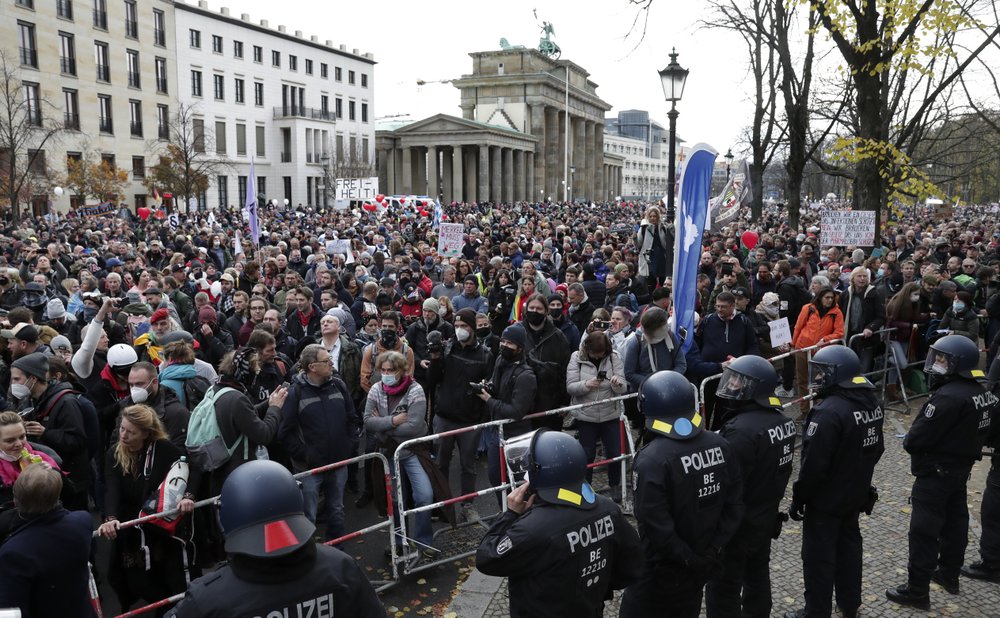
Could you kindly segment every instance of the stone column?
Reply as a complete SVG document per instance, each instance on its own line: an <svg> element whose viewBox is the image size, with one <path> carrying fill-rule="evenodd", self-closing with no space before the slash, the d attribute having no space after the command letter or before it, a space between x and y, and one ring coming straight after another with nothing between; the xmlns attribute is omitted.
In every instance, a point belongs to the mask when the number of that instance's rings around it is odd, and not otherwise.
<svg viewBox="0 0 1000 618"><path fill-rule="evenodd" d="M560 156L559 126L560 122L558 110L552 107L545 107L545 156L543 160L545 197L550 197L554 200L558 199L557 190L562 171L559 166Z"/></svg>
<svg viewBox="0 0 1000 618"><path fill-rule="evenodd" d="M427 150L426 165L427 165L426 178L427 185L425 194L436 200L439 196L439 176L438 172L439 150L437 146L429 146Z"/></svg>
<svg viewBox="0 0 1000 618"><path fill-rule="evenodd" d="M503 180L502 167L502 149L498 146L493 146L489 149L491 167L490 172L490 183L489 200L495 203L502 203L502 184Z"/></svg>
<svg viewBox="0 0 1000 618"><path fill-rule="evenodd" d="M448 147L441 148L441 181L443 198L443 204L450 204L454 199L453 170L453 159L452 150Z"/></svg>
<svg viewBox="0 0 1000 618"><path fill-rule="evenodd" d="M542 187L544 183L536 183L536 175L533 171L535 170L535 152L531 151L524 152L525 160L525 166L526 172L525 176L526 186L526 199L532 203L537 202L539 198L538 189Z"/></svg>
<svg viewBox="0 0 1000 618"><path fill-rule="evenodd" d="M594 192L602 200L607 199L607 194L606 185L603 181L603 174L597 173L603 165L604 141L603 136L604 126L602 122L596 122L594 126L594 140L595 144L594 148L595 158L594 166L595 172L595 183Z"/></svg>
<svg viewBox="0 0 1000 618"><path fill-rule="evenodd" d="M582 195L586 197L588 200L597 201L595 188L596 182L596 163L599 153L596 152L595 131L596 122L588 121L585 124L586 133L585 144L585 157L584 172L581 185Z"/></svg>
<svg viewBox="0 0 1000 618"><path fill-rule="evenodd" d="M502 186L501 201L508 204L514 201L514 179L513 150L510 148L502 148L502 172L501 172Z"/></svg>
<svg viewBox="0 0 1000 618"><path fill-rule="evenodd" d="M479 202L488 202L490 199L490 149L488 145L482 144L479 148L478 177L478 189L477 193Z"/></svg>
<svg viewBox="0 0 1000 618"><path fill-rule="evenodd" d="M402 148L402 179L399 194L410 194L414 193L413 186L413 154L411 148Z"/></svg>
<svg viewBox="0 0 1000 618"><path fill-rule="evenodd" d="M461 105L462 113L462 118L469 120L475 120L475 107L472 105Z"/></svg>
<svg viewBox="0 0 1000 618"><path fill-rule="evenodd" d="M465 199L463 165L463 150L461 145L454 145L451 158L452 172L452 176L453 200L462 203Z"/></svg>
<svg viewBox="0 0 1000 618"><path fill-rule="evenodd" d="M389 184L389 159L391 150L387 149L377 149L378 173L378 177L379 187L384 190L388 188ZM329 195L329 186L326 190Z"/></svg>
<svg viewBox="0 0 1000 618"><path fill-rule="evenodd" d="M529 162L527 169L528 183L529 187L535 188L533 192L545 187L546 177L545 157L546 139L546 115L544 105L539 104L530 106L530 123L531 135L538 138L534 151L530 153ZM538 199L538 195L530 195L529 199L533 201Z"/></svg>
<svg viewBox="0 0 1000 618"><path fill-rule="evenodd" d="M588 172L586 162L587 153L586 148L586 127L587 121L582 118L572 118L572 122L574 133L572 145L573 145L571 164L575 167L575 173L570 175L570 181L572 188L571 196L574 200L578 197L586 197L587 195L583 187Z"/></svg>
<svg viewBox="0 0 1000 618"><path fill-rule="evenodd" d="M396 194L401 193L403 169L402 149L397 146L393 148L393 177L391 193L386 194Z"/></svg>
<svg viewBox="0 0 1000 618"><path fill-rule="evenodd" d="M513 151L513 190L512 201L525 201L525 181L526 177L524 164L525 156L525 151L518 149Z"/></svg>
<svg viewBox="0 0 1000 618"><path fill-rule="evenodd" d="M421 146L415 149L416 170L414 172L414 193L418 195L426 195L428 187L427 163L428 155L427 150Z"/></svg>
<svg viewBox="0 0 1000 618"><path fill-rule="evenodd" d="M463 193L468 201L479 201L477 189L478 183L478 166L479 152L476 146L463 149L463 160L464 174Z"/></svg>

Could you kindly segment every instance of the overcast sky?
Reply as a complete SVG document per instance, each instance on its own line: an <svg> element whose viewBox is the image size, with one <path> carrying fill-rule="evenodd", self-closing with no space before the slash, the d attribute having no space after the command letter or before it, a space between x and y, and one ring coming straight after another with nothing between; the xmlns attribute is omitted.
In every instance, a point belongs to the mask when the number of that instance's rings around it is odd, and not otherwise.
<svg viewBox="0 0 1000 618"><path fill-rule="evenodd" d="M608 115L627 109L644 109L665 126L667 109L657 71L668 65L671 46L677 48L680 64L691 71L679 109L678 134L690 144L706 142L721 152L733 147L752 114L746 95L753 90L746 74L745 52L738 37L698 27L706 6L702 1L655 0L649 18L645 39L640 42L641 20L632 36L626 39L638 11L626 0L508 0L504 2L445 0L338 1L323 3L307 0L286 0L278 4L272 0L208 0L211 10L228 5L234 14L248 12L253 20L268 19L272 28L283 23L290 33L300 28L306 37L313 34L376 55L375 117L407 113L418 119L441 112L460 116L458 89L449 84L416 85L417 78L428 81L452 79L471 72L470 52L499 49L499 39L504 36L511 44L537 48L541 20L551 21L564 56L589 71L591 80L598 84L597 94L614 107ZM532 10L538 10L537 22Z"/></svg>

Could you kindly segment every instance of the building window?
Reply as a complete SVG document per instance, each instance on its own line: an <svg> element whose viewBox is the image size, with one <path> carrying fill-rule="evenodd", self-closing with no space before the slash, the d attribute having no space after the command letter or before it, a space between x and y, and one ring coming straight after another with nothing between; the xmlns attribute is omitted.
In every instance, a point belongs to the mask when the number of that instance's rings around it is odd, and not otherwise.
<svg viewBox="0 0 1000 618"><path fill-rule="evenodd" d="M262 107L264 104L264 84L261 82L254 82L254 101L256 106Z"/></svg>
<svg viewBox="0 0 1000 618"><path fill-rule="evenodd" d="M197 118L192 120L193 148L195 152L204 153L205 149L204 120Z"/></svg>
<svg viewBox="0 0 1000 618"><path fill-rule="evenodd" d="M30 82L24 82L24 99L26 104L27 118L28 123L33 126L42 126L42 116L39 84Z"/></svg>
<svg viewBox="0 0 1000 618"><path fill-rule="evenodd" d="M233 41L234 51L234 57L241 59L244 57L244 47L242 41Z"/></svg>
<svg viewBox="0 0 1000 618"><path fill-rule="evenodd" d="M320 72L321 78L325 78L324 79L328 78L328 65L325 63L321 63L320 66Z"/></svg>
<svg viewBox="0 0 1000 618"><path fill-rule="evenodd" d="M313 74L313 61L310 59L306 59L305 62L305 72L308 76Z"/></svg>
<svg viewBox="0 0 1000 618"><path fill-rule="evenodd" d="M73 21L73 9L72 0L56 0L57 17Z"/></svg>
<svg viewBox="0 0 1000 618"><path fill-rule="evenodd" d="M290 54L288 58L289 62L289 70L296 71L297 71L297 56L293 55Z"/></svg>
<svg viewBox="0 0 1000 618"><path fill-rule="evenodd" d="M153 24L154 44L161 47L165 47L165 22L164 11L157 9L153 9Z"/></svg>
<svg viewBox="0 0 1000 618"><path fill-rule="evenodd" d="M246 156L246 125L242 123L236 123L236 147L238 156Z"/></svg>
<svg viewBox="0 0 1000 618"><path fill-rule="evenodd" d="M236 103L245 103L245 80L236 77L235 82L234 94Z"/></svg>
<svg viewBox="0 0 1000 618"><path fill-rule="evenodd" d="M126 0L124 4L125 12L125 31L126 37L136 39L138 38L138 29L137 8L135 0Z"/></svg>
<svg viewBox="0 0 1000 618"><path fill-rule="evenodd" d="M157 137L160 139L169 139L169 110L167 105L159 104L157 107Z"/></svg>
<svg viewBox="0 0 1000 618"><path fill-rule="evenodd" d="M216 183L218 195L218 206L225 209L228 205L228 181L227 176L219 175L221 176L217 176Z"/></svg>
<svg viewBox="0 0 1000 618"><path fill-rule="evenodd" d="M140 71L139 52L132 50L126 50L128 84L131 88L140 88Z"/></svg>
<svg viewBox="0 0 1000 618"><path fill-rule="evenodd" d="M94 45L96 74L96 80L103 82L110 82L109 52L107 43L95 41Z"/></svg>
<svg viewBox="0 0 1000 618"><path fill-rule="evenodd" d="M342 98L338 97L335 100L335 115L337 119L343 119L343 102Z"/></svg>
<svg viewBox="0 0 1000 618"><path fill-rule="evenodd" d="M75 130L79 130L80 126L79 103L77 91L72 89L64 89L64 125L66 129Z"/></svg>
<svg viewBox="0 0 1000 618"><path fill-rule="evenodd" d="M321 95L320 100L320 107L323 118L327 118L329 111L329 99L328 95Z"/></svg>
<svg viewBox="0 0 1000 618"><path fill-rule="evenodd" d="M253 45L253 61L257 63L261 63L263 58L263 50L261 46Z"/></svg>
<svg viewBox="0 0 1000 618"><path fill-rule="evenodd" d="M26 22L18 21L20 64L23 66L37 68L37 51L34 25Z"/></svg>
<svg viewBox="0 0 1000 618"><path fill-rule="evenodd" d="M202 97L202 72L197 70L191 70L191 92L192 96L198 97Z"/></svg>
<svg viewBox="0 0 1000 618"><path fill-rule="evenodd" d="M348 84L350 85L354 85L355 83L355 71L349 69L348 74Z"/></svg>
<svg viewBox="0 0 1000 618"><path fill-rule="evenodd" d="M60 70L62 74L66 75L77 76L75 50L75 40L73 35L68 33L59 32L60 44Z"/></svg>
<svg viewBox="0 0 1000 618"><path fill-rule="evenodd" d="M255 136L256 156L263 158L266 152L265 145L265 128L262 124L255 127ZM262 187L258 187L258 190L263 193L264 191Z"/></svg>
<svg viewBox="0 0 1000 618"><path fill-rule="evenodd" d="M107 30L107 17L106 0L93 0L93 27L103 30Z"/></svg>
<svg viewBox="0 0 1000 618"><path fill-rule="evenodd" d="M362 152L361 154L363 163L369 163L369 138L362 138Z"/></svg>
<svg viewBox="0 0 1000 618"><path fill-rule="evenodd" d="M336 144L335 148L336 158L339 160L344 158L344 140L343 135L339 134L336 137Z"/></svg>
<svg viewBox="0 0 1000 618"><path fill-rule="evenodd" d="M272 66L277 67L281 67L281 52L274 50L272 50Z"/></svg>
<svg viewBox="0 0 1000 618"><path fill-rule="evenodd" d="M258 176L255 185L258 195L266 195L267 182L267 178L264 176Z"/></svg>
<svg viewBox="0 0 1000 618"><path fill-rule="evenodd" d="M237 179L239 202L241 206L246 204L246 192L247 176L238 176Z"/></svg>
<svg viewBox="0 0 1000 618"><path fill-rule="evenodd" d="M226 121L215 121L215 138L216 154L225 155L227 151L226 128Z"/></svg>
<svg viewBox="0 0 1000 618"><path fill-rule="evenodd" d="M215 100L224 101L225 80L223 75L213 74L214 90L214 96Z"/></svg>
<svg viewBox="0 0 1000 618"><path fill-rule="evenodd" d="M26 8L30 9L34 9L34 5L33 0L15 0L16 5Z"/></svg>
<svg viewBox="0 0 1000 618"><path fill-rule="evenodd" d="M145 163L144 156L132 156L132 172L133 178L140 179L145 178Z"/></svg>
<svg viewBox="0 0 1000 618"><path fill-rule="evenodd" d="M223 53L223 38L218 35L212 35L212 51L219 54Z"/></svg>
<svg viewBox="0 0 1000 618"><path fill-rule="evenodd" d="M112 101L110 95L98 95L99 111L99 129L101 133L113 134Z"/></svg>
<svg viewBox="0 0 1000 618"><path fill-rule="evenodd" d="M356 106L356 101L348 101L348 120L353 121L356 119L356 112L355 114Z"/></svg>
<svg viewBox="0 0 1000 618"><path fill-rule="evenodd" d="M368 103L361 103L361 121L366 123L368 120Z"/></svg>
<svg viewBox="0 0 1000 618"><path fill-rule="evenodd" d="M27 152L28 160L29 160L28 171L33 174L44 176L47 171L46 159L44 150L29 149Z"/></svg>
<svg viewBox="0 0 1000 618"><path fill-rule="evenodd" d="M201 34L199 30L193 29L189 29L189 35L190 47L198 49L202 48L201 47Z"/></svg>
<svg viewBox="0 0 1000 618"><path fill-rule="evenodd" d="M141 102L137 100L129 100L130 118L130 134L134 137L143 137L143 132L142 119Z"/></svg>
<svg viewBox="0 0 1000 618"><path fill-rule="evenodd" d="M165 58L156 57L154 62L155 68L156 90L160 93L168 93L167 68L167 63Z"/></svg>
<svg viewBox="0 0 1000 618"><path fill-rule="evenodd" d="M342 71L341 67L335 67L335 81L340 82L342 81Z"/></svg>
<svg viewBox="0 0 1000 618"><path fill-rule="evenodd" d="M366 88L368 87L368 75L363 73L361 75L361 87Z"/></svg>
<svg viewBox="0 0 1000 618"><path fill-rule="evenodd" d="M292 193L292 176L284 176L283 179L284 199L288 200L291 205L293 196Z"/></svg>

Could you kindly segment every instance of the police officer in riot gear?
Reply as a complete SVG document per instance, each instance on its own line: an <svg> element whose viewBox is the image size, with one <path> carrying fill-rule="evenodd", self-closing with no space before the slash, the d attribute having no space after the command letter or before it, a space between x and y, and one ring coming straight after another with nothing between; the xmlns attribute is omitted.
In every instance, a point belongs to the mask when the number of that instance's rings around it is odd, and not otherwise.
<svg viewBox="0 0 1000 618"><path fill-rule="evenodd" d="M719 435L704 430L705 421L697 410L692 386L680 373L661 370L649 377L640 387L638 406L645 419L645 445L636 456L633 469L633 487L635 491L635 511L644 552L644 560L639 581L625 590L619 616L629 618L667 615L680 618L697 617L700 612L704 585L721 567L721 553L739 527L743 514L741 482L729 443Z"/></svg>
<svg viewBox="0 0 1000 618"><path fill-rule="evenodd" d="M911 459L911 473L916 477L911 492L912 507L909 534L908 580L905 584L887 589L886 596L890 601L922 609L929 609L929 582L934 581L951 594L959 594L959 575L968 541L969 518L967 504L967 482L972 466L981 457L982 447L990 431L991 417L999 399L976 379L986 377L979 366L979 350L976 344L964 336L948 335L931 345L924 367L932 393L912 424L903 445Z"/></svg>
<svg viewBox="0 0 1000 618"><path fill-rule="evenodd" d="M638 577L639 537L613 501L596 494L586 481L587 457L580 443L564 433L540 429L532 436L526 457L527 481L508 496L508 510L500 516L481 541L476 556L477 568L485 574L509 578L510 618L538 617L597 618L603 615L604 600L611 598L613 590L623 588Z"/></svg>
<svg viewBox="0 0 1000 618"><path fill-rule="evenodd" d="M803 523L802 553L806 608L785 614L786 618L830 616L832 612L832 592L835 587L837 604L846 618L855 617L861 602L862 561L862 540L858 520L861 511L870 514L878 495L871 483L875 466L884 452L883 430L884 414L881 404L874 395L875 386L860 374L860 362L857 354L848 347L837 345L820 349L809 362L810 386L822 401L810 411L805 423L799 476L793 487L790 517Z"/></svg>
<svg viewBox="0 0 1000 618"><path fill-rule="evenodd" d="M171 618L185 618L247 616L319 616L348 615L369 618L385 618L386 613L369 581L351 557L334 548L316 544L312 538L316 526L304 516L302 493L291 473L275 461L258 460L248 462L235 469L225 481L220 497L219 517L229 561L225 566L192 582L183 600L167 614Z"/></svg>
<svg viewBox="0 0 1000 618"><path fill-rule="evenodd" d="M746 355L733 360L724 370L716 394L720 399L729 401L730 418L718 431L729 443L742 480L744 515L738 531L724 549L722 571L706 586L706 610L709 618L741 616L745 618L767 618L772 606L769 567L771 544L787 516L778 510L791 474L795 439L798 433L797 424L782 414L781 404L774 393L779 377L772 364L760 356Z"/></svg>
<svg viewBox="0 0 1000 618"><path fill-rule="evenodd" d="M962 567L961 574L967 577L996 583L1000 583L1000 461L998 461L998 450L1000 450L1000 419L990 424L990 433L985 444L992 449L991 464L982 498L980 522L982 527L980 538L980 559ZM1000 391L1000 356L992 362L987 378L987 384L992 394L997 395Z"/></svg>

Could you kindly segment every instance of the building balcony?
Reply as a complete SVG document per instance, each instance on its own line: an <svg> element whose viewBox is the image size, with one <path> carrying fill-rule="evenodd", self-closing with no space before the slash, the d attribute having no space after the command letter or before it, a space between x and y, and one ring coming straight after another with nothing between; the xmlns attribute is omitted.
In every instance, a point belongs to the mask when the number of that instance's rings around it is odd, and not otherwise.
<svg viewBox="0 0 1000 618"><path fill-rule="evenodd" d="M96 65L96 80L104 82L110 82L110 67L107 65Z"/></svg>
<svg viewBox="0 0 1000 618"><path fill-rule="evenodd" d="M169 128L162 125L158 127L157 138L164 140L169 140Z"/></svg>
<svg viewBox="0 0 1000 618"><path fill-rule="evenodd" d="M37 51L34 49L23 47L19 48L20 58L20 64L23 66L28 66L37 68Z"/></svg>
<svg viewBox="0 0 1000 618"><path fill-rule="evenodd" d="M140 72L131 72L131 70L128 74L128 83L129 87L136 88L140 88Z"/></svg>
<svg viewBox="0 0 1000 618"><path fill-rule="evenodd" d="M76 76L77 72L76 62L74 58L67 58L63 57L65 58L60 58L60 69L62 74Z"/></svg>
<svg viewBox="0 0 1000 618"><path fill-rule="evenodd" d="M274 114L273 119L298 118L335 122L335 115L331 111L321 109L297 106L284 106L273 108Z"/></svg>
<svg viewBox="0 0 1000 618"><path fill-rule="evenodd" d="M153 33L154 39L154 44L160 46L165 46L165 31L162 29L154 29Z"/></svg>
<svg viewBox="0 0 1000 618"><path fill-rule="evenodd" d="M130 134L135 137L143 137L143 126L142 122L130 122Z"/></svg>
<svg viewBox="0 0 1000 618"><path fill-rule="evenodd" d="M100 118L99 121L99 129L101 133L113 134L113 124L111 120L106 118Z"/></svg>
<svg viewBox="0 0 1000 618"><path fill-rule="evenodd" d="M78 114L70 113L64 113L64 125L65 129L72 130L80 130L80 118Z"/></svg>
<svg viewBox="0 0 1000 618"><path fill-rule="evenodd" d="M164 77L163 79L157 79L156 83L157 93L168 93L168 86L167 81Z"/></svg>
<svg viewBox="0 0 1000 618"><path fill-rule="evenodd" d="M138 28L137 21L133 20L125 20L125 32L127 37L134 38L138 38Z"/></svg>

